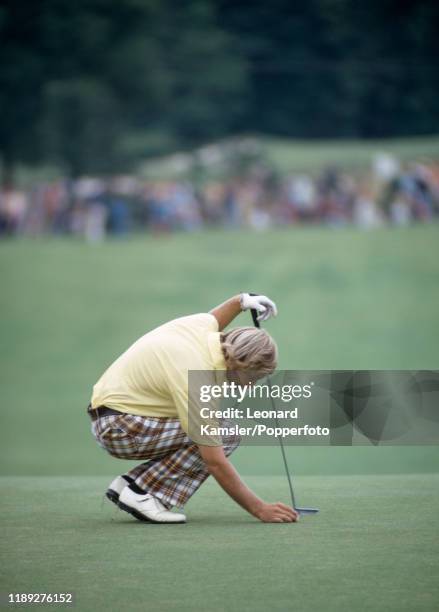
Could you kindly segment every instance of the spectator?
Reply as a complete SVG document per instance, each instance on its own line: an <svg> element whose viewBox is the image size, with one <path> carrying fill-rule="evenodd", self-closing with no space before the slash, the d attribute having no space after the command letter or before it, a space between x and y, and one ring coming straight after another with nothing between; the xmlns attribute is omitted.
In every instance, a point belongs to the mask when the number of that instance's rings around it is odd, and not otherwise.
<svg viewBox="0 0 439 612"><path fill-rule="evenodd" d="M372 172L360 178L331 167L327 169L316 179L306 174L290 175L283 179L268 171L265 167L257 166L243 177L227 181L206 181L204 185L195 185L188 181L142 181L133 177L117 177L108 182L88 177L70 181L61 180L33 185L28 191L7 189L0 190L0 235L14 236L23 234L60 233L81 236L89 242L101 242L106 235L125 236L133 229L148 229L157 233L176 231L192 231L203 227L218 226L229 228L245 226L261 231L276 225L303 225L312 223L337 227L350 223L363 228L371 228L385 222L400 226L418 222L431 222L439 216L439 172L436 167L411 165L402 169L395 159L385 157L375 162Z"/></svg>

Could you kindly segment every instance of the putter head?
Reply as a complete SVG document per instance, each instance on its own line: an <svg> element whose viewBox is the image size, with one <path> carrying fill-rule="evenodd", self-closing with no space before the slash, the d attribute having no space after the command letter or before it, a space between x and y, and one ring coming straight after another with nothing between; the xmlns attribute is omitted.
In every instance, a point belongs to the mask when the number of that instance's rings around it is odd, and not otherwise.
<svg viewBox="0 0 439 612"><path fill-rule="evenodd" d="M295 510L301 515L311 515L315 514L319 512L319 509L315 508L303 507L296 507Z"/></svg>

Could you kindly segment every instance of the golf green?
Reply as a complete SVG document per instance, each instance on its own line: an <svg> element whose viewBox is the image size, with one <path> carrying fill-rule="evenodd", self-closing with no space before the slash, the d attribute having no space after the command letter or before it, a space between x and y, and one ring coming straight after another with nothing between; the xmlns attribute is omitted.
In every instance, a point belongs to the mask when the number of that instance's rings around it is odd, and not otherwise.
<svg viewBox="0 0 439 612"><path fill-rule="evenodd" d="M321 508L319 515L305 518L297 525L268 525L259 523L234 504L212 481L207 482L187 506L188 524L172 526L144 525L119 511L102 497L110 479L131 465L112 458L96 445L85 410L93 385L107 365L141 335L164 321L184 314L205 311L240 290L262 291L277 300L280 315L265 326L278 342L282 369L437 369L439 361L439 290L438 225L373 231L313 229L271 231L266 233L214 232L164 237L140 236L125 242L110 241L100 246L59 239L18 240L0 243L0 271L2 275L0 371L3 412L0 431L2 544L1 592L74 592L78 611L208 611L279 610L316 611L439 610L439 447L287 447L288 459L295 478L298 503ZM290 501L279 448L247 446L233 454L234 465L258 494L268 501ZM243 314L235 323L250 324L250 318Z"/></svg>
<svg viewBox="0 0 439 612"><path fill-rule="evenodd" d="M139 523L101 497L108 481L101 477L34 477L2 478L1 520L9 537L3 538L4 556L1 590L5 592L73 592L80 612L99 610L203 611L329 610L437 610L439 599L438 573L439 569L439 475L415 475L302 477L296 480L302 502L320 507L319 515L302 518L298 524L260 524L230 501L213 481L208 481L187 506L188 523L184 525L154 525ZM279 477L248 477L249 484L267 499L287 501L284 480Z"/></svg>

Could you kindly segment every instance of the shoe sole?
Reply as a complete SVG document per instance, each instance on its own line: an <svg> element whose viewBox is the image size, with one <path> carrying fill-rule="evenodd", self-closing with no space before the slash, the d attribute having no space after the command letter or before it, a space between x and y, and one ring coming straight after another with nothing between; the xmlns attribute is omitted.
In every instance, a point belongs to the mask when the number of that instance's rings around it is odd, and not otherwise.
<svg viewBox="0 0 439 612"><path fill-rule="evenodd" d="M131 507L126 505L122 502L118 501L117 506L122 510L130 514L139 521L154 524L183 524L187 521L177 521L173 522L169 521L155 521L146 517L135 509Z"/></svg>
<svg viewBox="0 0 439 612"><path fill-rule="evenodd" d="M117 506L118 506L119 500L119 494L115 491L111 489L108 489L105 494L107 498L108 499Z"/></svg>
<svg viewBox="0 0 439 612"><path fill-rule="evenodd" d="M142 515L134 509L131 508L120 502L119 501L119 494L115 491L111 489L108 489L105 494L108 499L122 510L129 513L137 519L143 522L148 522L155 523L155 521L151 521Z"/></svg>

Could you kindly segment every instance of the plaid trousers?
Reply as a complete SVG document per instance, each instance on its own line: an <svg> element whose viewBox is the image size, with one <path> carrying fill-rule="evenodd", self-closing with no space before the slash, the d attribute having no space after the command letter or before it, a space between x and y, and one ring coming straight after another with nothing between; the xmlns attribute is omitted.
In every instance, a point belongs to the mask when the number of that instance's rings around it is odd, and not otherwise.
<svg viewBox="0 0 439 612"><path fill-rule="evenodd" d="M173 507L182 508L209 475L196 444L191 441L176 418L146 417L121 413L116 415L103 416L91 421L92 432L99 445L111 455L121 459L134 460L138 459L146 461L123 474L133 480L139 488L154 495L169 509ZM239 446L240 438L236 436L223 437L224 453L228 456Z"/></svg>

